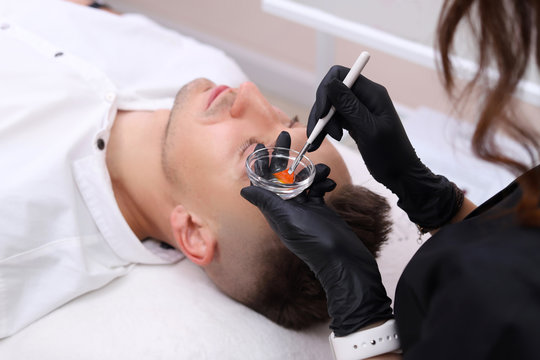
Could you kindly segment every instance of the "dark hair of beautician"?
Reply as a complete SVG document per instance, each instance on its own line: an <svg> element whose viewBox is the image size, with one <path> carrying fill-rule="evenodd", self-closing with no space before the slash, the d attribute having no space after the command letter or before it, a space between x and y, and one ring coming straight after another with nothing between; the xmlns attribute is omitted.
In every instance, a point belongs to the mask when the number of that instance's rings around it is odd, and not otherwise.
<svg viewBox="0 0 540 360"><path fill-rule="evenodd" d="M536 342L540 335L540 118L538 113L528 119L517 109L513 96L529 65L540 69L540 0L446 0L443 5L437 32L443 82L450 96L460 104L464 101L476 102L481 108L472 140L473 151L480 158L510 169L520 177L478 208L465 198L462 191L444 176L433 174L416 155L385 88L361 76L350 90L340 82L349 69L334 65L319 85L308 123L308 136L317 121L333 105L338 111L309 151L315 151L326 134L339 139L344 127L354 139L371 175L398 196L398 204L421 231L431 231L432 237L422 245L404 270L396 289L394 313L382 284L376 262L341 220L324 205L323 194L332 189L332 181L324 177L315 183L313 194L302 197L300 201L284 201L261 188L249 187L242 190L242 195L260 209L286 246L310 266L326 290L332 331L337 339L352 338L395 319L404 359L529 359L540 358ZM456 81L451 56L458 27L473 24L469 28L477 47L478 72L464 87ZM501 131L525 147L528 158L514 159L495 143L495 135ZM487 79L489 66L499 71L495 81Z"/></svg>

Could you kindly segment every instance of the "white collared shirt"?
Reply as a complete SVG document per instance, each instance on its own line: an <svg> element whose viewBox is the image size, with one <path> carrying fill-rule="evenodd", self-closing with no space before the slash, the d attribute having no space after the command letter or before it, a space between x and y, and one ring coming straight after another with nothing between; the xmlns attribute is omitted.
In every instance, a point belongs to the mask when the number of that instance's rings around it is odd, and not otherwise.
<svg viewBox="0 0 540 360"><path fill-rule="evenodd" d="M0 323L0 338L8 336L74 298L105 285L114 279L127 273L134 264L165 264L177 261L182 257L181 253L142 244L125 221L116 203L105 162L108 138L117 110L151 110L170 107L177 91L187 81L206 74L214 81L235 86L246 77L233 61L221 52L166 30L142 17L134 16L121 17L59 1L3 2L0 6ZM145 52L145 58L133 58Z"/></svg>

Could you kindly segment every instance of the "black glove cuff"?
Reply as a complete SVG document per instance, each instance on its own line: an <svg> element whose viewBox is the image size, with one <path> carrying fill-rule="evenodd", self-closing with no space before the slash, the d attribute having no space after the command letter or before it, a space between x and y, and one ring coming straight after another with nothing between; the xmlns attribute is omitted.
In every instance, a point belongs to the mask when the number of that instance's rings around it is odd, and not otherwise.
<svg viewBox="0 0 540 360"><path fill-rule="evenodd" d="M415 223L422 234L441 227L450 221L462 207L464 199L464 193L455 183L451 182L443 176L439 176L440 180L439 185L440 189L433 194L426 195L424 206L415 206L414 209L407 209L407 204L403 201L398 201L398 205L407 212L410 220ZM422 197L420 196L416 199L422 201Z"/></svg>
<svg viewBox="0 0 540 360"><path fill-rule="evenodd" d="M359 330L360 329L379 321L385 321L394 318L389 302L382 304L380 309L375 309L378 313L372 313L369 318L359 318L351 317L348 321L337 324L334 318L329 327L337 337L341 337L349 335Z"/></svg>
<svg viewBox="0 0 540 360"><path fill-rule="evenodd" d="M330 326L335 335L340 337L348 335L364 327L376 322L393 318L393 314L391 306L391 299L387 296L386 291L382 283L381 277L374 258L370 257L364 261L354 261L359 257L354 256L349 263L339 269L331 265L324 270L316 274L327 295L328 303L328 312L332 319Z"/></svg>

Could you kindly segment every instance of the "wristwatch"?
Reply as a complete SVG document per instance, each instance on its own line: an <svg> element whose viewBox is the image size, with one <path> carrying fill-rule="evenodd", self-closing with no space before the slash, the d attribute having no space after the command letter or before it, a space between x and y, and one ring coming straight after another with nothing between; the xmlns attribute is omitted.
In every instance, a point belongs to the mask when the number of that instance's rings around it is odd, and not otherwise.
<svg viewBox="0 0 540 360"><path fill-rule="evenodd" d="M343 337L336 337L333 332L330 335L329 339L333 355L335 360L358 360L395 351L400 349L400 343L395 322L392 318L379 326L356 332Z"/></svg>

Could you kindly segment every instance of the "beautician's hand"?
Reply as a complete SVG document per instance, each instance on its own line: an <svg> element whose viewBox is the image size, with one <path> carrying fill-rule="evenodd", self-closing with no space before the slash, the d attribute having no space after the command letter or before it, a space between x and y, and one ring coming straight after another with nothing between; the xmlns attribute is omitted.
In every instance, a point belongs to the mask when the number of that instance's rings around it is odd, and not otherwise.
<svg viewBox="0 0 540 360"><path fill-rule="evenodd" d="M324 78L318 88L315 103L311 111L308 122L308 137L319 118L324 116L333 104L336 109L336 113L325 128L326 132L317 138L309 151L314 151L321 143L326 133L339 140L343 129L347 129L355 141L369 171L374 178L395 193L399 197L398 205L405 210L412 221L428 229L435 229L448 222L461 206L462 194L455 186L444 177L434 175L420 160L410 142L386 89L382 86L369 80L361 75L350 89L341 82L350 69L340 66L333 66Z"/></svg>
<svg viewBox="0 0 540 360"><path fill-rule="evenodd" d="M330 171L326 165L317 164L315 180L310 188L295 198L288 200L283 200L277 195L260 187L250 186L242 189L241 195L260 209L273 229L288 248L307 264L320 281L326 293L328 301L328 312L332 319L330 327L337 336L345 336L371 323L392 318L392 312L389 299L383 286L377 265L372 255L343 219L325 205L324 194L334 189L336 183L327 177Z"/></svg>
<svg viewBox="0 0 540 360"><path fill-rule="evenodd" d="M277 138L272 155L285 155L282 157L272 156L270 163L267 162L265 157L255 161L254 166L255 173L265 178L271 178L274 173L282 171L287 168L289 151L288 150L291 145L291 140L290 135L287 131L282 131ZM253 152L260 150L266 154L269 152L263 144L257 144Z"/></svg>

